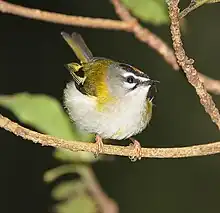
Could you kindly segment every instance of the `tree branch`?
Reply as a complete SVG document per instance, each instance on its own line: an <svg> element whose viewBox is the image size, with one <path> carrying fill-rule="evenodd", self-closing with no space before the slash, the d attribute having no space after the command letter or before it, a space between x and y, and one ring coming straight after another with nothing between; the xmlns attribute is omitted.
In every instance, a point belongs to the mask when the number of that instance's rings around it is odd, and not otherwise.
<svg viewBox="0 0 220 213"><path fill-rule="evenodd" d="M119 17L125 22L130 23L134 23L135 27L131 28L131 29L137 38L138 39L143 42L148 44L152 48L157 50L162 56L167 57L166 61L170 61L170 64L173 64L175 70L176 69L177 70L179 68L175 58L173 56L173 50L172 50L166 45L164 41L163 41L158 37L147 29L142 27L138 22L137 19L132 16L123 4L120 3L120 0L111 0L111 1L115 8L115 10ZM220 94L220 81L212 79L200 73L199 74L200 79L204 84L205 88L209 91L215 94Z"/></svg>
<svg viewBox="0 0 220 213"><path fill-rule="evenodd" d="M60 24L72 25L77 26L84 27L99 28L113 30L121 30L129 32L133 32L138 39L143 42L147 44L154 49L160 53L165 59L168 63L172 65L174 69L178 69L178 64L176 63L176 59L172 50L158 37L147 29L142 27L135 18L131 16L127 9L121 4L119 0L111 0L115 8L116 12L121 18L123 21L112 20L108 19L94 18L75 16L68 15L50 12L42 11L37 9L33 9L16 5L0 0L0 11L3 13L7 13L33 19ZM220 94L220 81L212 79L201 74L202 81L204 82L204 86L211 92L215 94Z"/></svg>
<svg viewBox="0 0 220 213"><path fill-rule="evenodd" d="M180 20L181 19L183 18L188 14L199 7L206 3L208 3L209 0L202 0L198 1L192 0L191 1L188 7L183 10L179 15Z"/></svg>
<svg viewBox="0 0 220 213"><path fill-rule="evenodd" d="M42 11L41 10L28 8L16 5L0 0L0 12L7 13L22 16L28 18L54 23L61 24L71 25L83 27L100 28L104 29L121 30L129 32L133 32L138 39L143 42L147 44L151 47L157 51L164 57L166 61L172 65L174 69L179 69L176 59L172 50L158 37L147 29L142 27L135 18L131 16L127 9L121 4L119 0L111 0L115 8L116 12L121 18L123 21L112 20L108 19L93 18L68 15L50 12ZM208 91L212 92L215 94L220 94L220 81L212 79L201 74L200 75L201 81L204 82L204 85Z"/></svg>
<svg viewBox="0 0 220 213"><path fill-rule="evenodd" d="M138 40L142 41L144 43L148 44L151 48L155 49L158 53L162 55L169 65L170 63L174 69L178 71L179 67L177 63L172 49L163 41L161 39L146 28L144 28L139 24L137 19L132 16L131 15L124 5L120 3L120 0L111 0L111 1L115 8L116 13L117 13L122 20L126 23L133 23L133 28L132 26L131 30L134 34Z"/></svg>
<svg viewBox="0 0 220 213"><path fill-rule="evenodd" d="M200 102L203 106L205 110L210 116L212 120L218 127L220 130L220 116L219 111L216 107L215 104L212 99L211 95L209 95L205 89L204 85L200 79L199 80L199 75L197 71L193 66L194 60L189 58L186 56L181 37L179 18L179 10L178 6L179 0L172 0L168 2L169 15L171 20L171 25L170 27L172 36L173 44L177 61L182 68L185 73L188 80L191 85L195 88L196 92L200 99Z"/></svg>
<svg viewBox="0 0 220 213"><path fill-rule="evenodd" d="M71 25L83 27L98 28L115 30L119 30L130 31L131 25L132 27L131 23L127 23L120 21L107 19L97 18L91 18L87 17L75 16L68 15L51 12L42 11L38 9L34 9L21 6L6 2L2 0L0 0L0 11L3 13L7 13L33 19L60 24Z"/></svg>
<svg viewBox="0 0 220 213"><path fill-rule="evenodd" d="M196 0L191 0L191 1L188 7L186 8L182 11L181 12L179 15L180 20L181 19L183 18L194 10L201 6L205 4L208 4L220 2L220 0L198 0L200 1Z"/></svg>
<svg viewBox="0 0 220 213"><path fill-rule="evenodd" d="M72 151L84 151L96 153L97 147L95 143L90 143L75 141L69 141L46 135L33 131L23 127L16 123L1 115L0 116L0 128L4 128L4 129L13 133L17 136L19 136L25 139L30 140L36 143L39 143L44 146L50 146L58 148L63 148ZM207 144L191 146L187 147L173 148L142 148L142 157L151 158L180 158L198 156L210 155L220 153L220 142L215 142ZM134 149L129 146L104 145L102 154L114 155L123 156L134 156Z"/></svg>
<svg viewBox="0 0 220 213"><path fill-rule="evenodd" d="M35 19L57 23L86 27L121 30L132 32L141 40L157 50L167 60L166 53L171 50L160 40L156 40L160 38L158 38L146 29L142 28L138 23L120 3L118 0L112 0L118 13L124 21L118 21L103 19L98 19L82 17L70 16L54 13L46 12L34 9L27 8L11 4L0 0L0 12L9 13ZM204 107L206 111L217 125L220 129L220 116L210 95L206 91L202 83L199 79L199 75L193 66L193 61L186 56L182 44L180 36L180 32L178 16L179 15L178 2L177 0L172 0L169 6L169 10L171 21L171 29L173 44L178 62L186 73L189 82L195 87L196 91L200 98L201 103ZM20 136L24 139L31 140L36 143L40 143L41 145L67 149L71 151L81 151L96 152L96 145L93 143L89 143L74 141L69 141L46 135L35 132L23 127L7 118L0 115L0 127L15 134L15 135ZM220 153L220 142L209 143L209 144L177 148L142 148L142 157L155 158L178 158L187 157L208 155ZM121 146L104 145L103 154L126 156L130 156L134 155L134 151L130 146L125 147ZM177 67L175 62L167 61L169 63L175 68ZM165 52L161 51L161 43L163 48L168 48ZM200 74L202 81L207 80ZM153 45L153 41L160 45Z"/></svg>
<svg viewBox="0 0 220 213"><path fill-rule="evenodd" d="M212 94L220 95L220 80L216 80L204 75L200 73L197 74L199 74L199 78L201 81L202 83L203 81L204 86L207 90L208 91L214 93Z"/></svg>
<svg viewBox="0 0 220 213"><path fill-rule="evenodd" d="M83 27L98 28L106 29L111 30L120 30L129 32L133 32L139 40L147 44L154 49L161 55L162 55L166 62L172 66L176 70L179 68L174 55L173 51L158 37L152 33L148 30L140 26L136 20L132 16L130 20L120 21L112 20L108 19L94 18L67 15L51 12L42 11L37 9L33 9L17 5L0 0L0 11L3 13L7 13L33 19L49 22L60 24L70 25ZM117 5L114 4L118 10L122 9L123 11L123 6L119 4Z"/></svg>
<svg viewBox="0 0 220 213"><path fill-rule="evenodd" d="M118 213L119 211L118 205L117 205L115 201L108 197L103 191L98 181L97 180L93 171L90 167L85 167L87 168L83 168L83 173L84 175L82 177L85 181L88 189L89 191L93 196L101 211L99 212L106 213Z"/></svg>

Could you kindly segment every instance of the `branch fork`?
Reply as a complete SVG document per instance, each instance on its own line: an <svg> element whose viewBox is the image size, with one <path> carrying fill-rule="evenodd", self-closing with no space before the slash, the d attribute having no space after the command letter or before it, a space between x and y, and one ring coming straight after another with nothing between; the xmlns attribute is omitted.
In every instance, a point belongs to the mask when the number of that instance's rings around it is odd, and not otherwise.
<svg viewBox="0 0 220 213"><path fill-rule="evenodd" d="M220 130L220 115L218 109L216 108L211 96L207 92L205 88L220 94L220 84L213 89L212 84L214 81L216 85L219 81L211 79L197 72L193 65L194 60L187 57L182 44L180 30L178 0L169 0L168 3L169 14L171 21L171 26L170 26L175 54L173 52L162 40L147 29L142 27L135 18L131 16L127 9L121 4L119 0L112 0L115 9L122 21L110 20L106 19L71 16L28 8L16 5L0 0L0 10L1 12L49 22L62 24L79 26L84 27L99 28L111 30L123 30L129 32L133 32L136 37L141 41L147 44L161 54L168 64L169 63L175 69L179 68L178 64L183 68L189 82L195 89L205 110L210 116L212 120ZM44 146L50 146L67 149L73 151L86 151L96 153L96 145L93 143L88 143L76 141L68 141L39 133L25 128L3 116L0 113L0 127L15 134L16 135ZM141 148L142 157L153 158L177 158L199 156L209 155L213 154L220 153L220 142L207 143L209 144L177 148ZM133 151L128 147L108 145L103 145L103 154L126 156L131 156Z"/></svg>

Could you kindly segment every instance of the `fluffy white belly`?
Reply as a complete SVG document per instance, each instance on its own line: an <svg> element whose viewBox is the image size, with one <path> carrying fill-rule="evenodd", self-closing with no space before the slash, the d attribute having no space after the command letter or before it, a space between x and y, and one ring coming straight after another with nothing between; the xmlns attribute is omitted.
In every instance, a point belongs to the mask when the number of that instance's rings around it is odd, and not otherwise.
<svg viewBox="0 0 220 213"><path fill-rule="evenodd" d="M146 95L142 98L132 97L124 97L122 101L113 104L111 103L106 110L102 111L97 110L97 107L95 98L84 95L76 89L75 84L71 82L67 86L64 93L65 103L71 118L76 124L79 128L91 133L95 133L99 135L103 138L115 139L119 139L118 140L127 138L140 132L145 129L150 119L151 115L147 116Z"/></svg>

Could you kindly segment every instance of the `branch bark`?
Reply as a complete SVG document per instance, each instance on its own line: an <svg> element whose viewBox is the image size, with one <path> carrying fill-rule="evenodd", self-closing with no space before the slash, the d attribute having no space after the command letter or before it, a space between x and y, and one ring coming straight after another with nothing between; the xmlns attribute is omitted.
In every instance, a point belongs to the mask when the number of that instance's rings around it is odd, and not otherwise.
<svg viewBox="0 0 220 213"><path fill-rule="evenodd" d="M17 5L0 0L0 10L2 13L6 13L20 16L32 19L41 20L41 21L50 22L58 24L72 25L76 26L94 28L99 28L113 30L119 30L130 31L130 29L132 25L131 23L127 23L120 21L107 19L97 18L93 18L77 16L66 15L53 12L41 11L43 10L29 8Z"/></svg>
<svg viewBox="0 0 220 213"><path fill-rule="evenodd" d="M191 0L191 1L188 7L186 8L180 13L179 18L181 19L183 18L194 10L201 6L205 4L208 4L220 2L220 0L198 0L200 1L196 0Z"/></svg>
<svg viewBox="0 0 220 213"><path fill-rule="evenodd" d="M203 74L199 73L198 73L199 75L199 79L200 77L201 82L203 82L204 86L207 90L208 91L214 94L219 95L220 95L220 80L213 79Z"/></svg>
<svg viewBox="0 0 220 213"><path fill-rule="evenodd" d="M60 14L47 12L23 7L4 2L5 1L0 0L0 12L9 13L35 19L52 22L86 27L121 30L132 32L141 40L143 35L143 41L150 45L151 41L156 41L155 39L151 40L148 36L152 36L147 29L142 28L138 23L120 3L118 0L112 0L119 15L125 21L116 21L112 20L88 18L84 17L68 16ZM169 2L169 12L171 20L171 29L173 44L178 62L186 73L189 82L195 87L196 91L200 98L201 103L214 122L220 127L220 116L211 97L204 88L204 86L200 80L198 73L193 66L193 60L189 59L185 54L180 36L180 32L178 14L179 16L178 1L174 0ZM81 151L96 152L96 145L93 143L87 143L75 141L68 141L39 133L25 128L1 115L0 116L0 127L15 134L23 138L45 146L50 146L67 149L71 151ZM142 148L142 157L155 158L178 158L187 157L208 155L220 153L220 142L214 142L209 144L178 148ZM134 150L129 147L106 145L104 145L103 154L126 156L132 156ZM153 47L163 55L166 60L165 53L159 51L158 44ZM174 68L177 67L175 62L166 62L171 63ZM200 73L200 78L206 79ZM166 45L162 47L170 49Z"/></svg>
<svg viewBox="0 0 220 213"><path fill-rule="evenodd" d="M19 136L25 139L30 140L36 143L39 143L44 146L50 146L58 148L63 148L72 151L84 151L96 153L97 147L95 143L88 143L76 141L69 141L46 135L27 129L16 123L1 115L0 116L0 128L3 128L8 131L13 133L17 136ZM142 157L151 158L180 158L198 156L211 155L215 154L220 153L220 142L214 142L209 144L190 146L186 147L172 148L142 148ZM102 154L114 155L123 156L132 156L135 154L133 149L129 146L104 145Z"/></svg>
<svg viewBox="0 0 220 213"><path fill-rule="evenodd" d="M174 70L178 70L180 68L179 67L176 61L173 50L163 41L156 35L154 34L146 28L142 27L138 22L138 20L131 15L124 5L120 3L120 0L111 0L111 1L115 8L115 10L119 17L126 23L133 23L133 28L132 26L131 30L134 34L138 40L142 41L144 43L148 44L151 48L155 49L158 53L164 57L168 64L170 64L173 66Z"/></svg>
<svg viewBox="0 0 220 213"><path fill-rule="evenodd" d="M119 17L125 22L130 23L134 23L135 27L132 28L134 34L135 34L136 38L145 43L146 43L154 49L156 49L159 53L165 57L167 57L166 61L168 61L175 66L174 69L179 69L178 65L176 61L176 58L173 58L173 50L168 47L161 39L147 29L142 27L138 22L138 20L132 16L123 4L121 4L120 0L111 0L111 1L115 8L115 10ZM200 73L199 74L200 79L204 84L205 88L209 91L215 94L220 94L220 81L218 80L212 79Z"/></svg>
<svg viewBox="0 0 220 213"><path fill-rule="evenodd" d="M119 211L118 205L117 205L115 201L108 197L102 189L98 181L97 180L93 171L90 167L85 167L83 173L84 171L84 174L82 178L84 179L87 185L87 187L89 191L93 196L93 197L97 203L102 213L118 213Z"/></svg>
<svg viewBox="0 0 220 213"><path fill-rule="evenodd" d="M60 24L70 25L83 27L98 28L109 30L120 30L129 32L133 32L139 40L147 44L154 49L161 55L162 55L166 62L172 66L176 70L179 68L174 55L173 50L166 45L161 39L152 33L147 29L142 28L134 18L130 18L130 20L120 21L107 19L95 18L76 16L67 15L51 12L42 11L38 9L34 9L21 6L10 3L0 0L0 12L7 13L33 19ZM118 5L118 9L123 8L123 5Z"/></svg>
<svg viewBox="0 0 220 213"><path fill-rule="evenodd" d="M212 99L211 95L208 94L204 86L204 85L200 79L197 70L193 67L194 60L189 58L188 57L185 52L181 38L180 26L179 19L179 10L178 6L179 0L172 0L168 2L169 15L171 20L171 24L170 28L172 36L173 44L174 49L178 64L180 65L185 73L189 83L195 88L196 92L200 99L200 102L203 106L205 110L210 116L212 121L217 125L218 129L220 129L220 116L219 111L216 107L214 102Z"/></svg>

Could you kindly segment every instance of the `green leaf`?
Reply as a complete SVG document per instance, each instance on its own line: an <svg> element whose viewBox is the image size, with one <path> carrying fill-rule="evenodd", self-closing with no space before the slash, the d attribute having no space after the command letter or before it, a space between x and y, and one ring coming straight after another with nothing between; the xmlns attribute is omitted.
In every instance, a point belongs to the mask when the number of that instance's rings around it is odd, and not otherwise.
<svg viewBox="0 0 220 213"><path fill-rule="evenodd" d="M12 111L18 118L22 122L26 124L31 125L40 131L51 135L69 140L91 140L93 136L76 130L73 126L63 108L57 100L51 97L41 94L32 95L27 93L21 93L19 94L4 96L5 95L0 96L0 105ZM80 180L73 180L64 182L56 186L52 192L52 194L57 200L67 199L67 202L56 205L56 211L60 213L67 213L71 212L82 213L96 213L96 207L95 203L92 199L86 192L86 184ZM45 181L49 182L53 181L60 176L69 173L77 172L79 175L87 170L76 164L67 164L50 170L45 173L44 178ZM58 148L57 154L60 158L67 159L74 161L83 161L90 162L94 159L94 155L92 153L80 152L72 152Z"/></svg>
<svg viewBox="0 0 220 213"><path fill-rule="evenodd" d="M90 180L90 173L87 166L83 165L73 164L66 164L50 170L46 172L44 176L44 180L48 182L52 182L53 181L60 176L66 174L74 173L78 173L80 175L80 179L72 180L59 183L61 184L56 185L52 191L52 196L57 200L63 200L61 201L67 200L64 202L60 203L55 206L55 211L59 213L67 213L71 212L82 213L80 212L89 213L95 213L96 211L96 206L94 200L87 193L87 184Z"/></svg>
<svg viewBox="0 0 220 213"><path fill-rule="evenodd" d="M42 94L37 94L19 93L12 95L6 96L4 95L0 96L0 105L10 110L17 116L20 121L24 123L32 126L38 130L44 133L64 139L69 140L92 141L95 136L81 131L78 131L68 117L60 103L55 99L46 95ZM61 149L56 149L55 156L57 155L59 159L71 161L73 162L77 161L90 162L95 160L93 153L83 152L72 152L67 150Z"/></svg>
<svg viewBox="0 0 220 213"><path fill-rule="evenodd" d="M163 24L167 24L169 21L167 6L165 0L122 0L122 1L127 8L137 17L146 22L148 22L156 25Z"/></svg>
<svg viewBox="0 0 220 213"><path fill-rule="evenodd" d="M88 194L84 193L85 194L76 195L76 197L65 202L60 204L57 204L55 207L55 211L58 213L92 213L96 213L97 211L96 203L94 201Z"/></svg>
<svg viewBox="0 0 220 213"><path fill-rule="evenodd" d="M59 148L58 147L54 153L55 158L60 160L72 162L82 162L86 163L93 162L99 160L101 156L97 157L92 153L90 152L86 152L82 151L74 152L74 153L71 151Z"/></svg>
<svg viewBox="0 0 220 213"><path fill-rule="evenodd" d="M78 171L79 166L77 166L74 164L65 164L60 166L49 170L44 173L44 181L46 182L50 182L54 181L59 177L66 174L71 173L79 172Z"/></svg>
<svg viewBox="0 0 220 213"><path fill-rule="evenodd" d="M51 97L41 94L33 94L33 95L26 93L20 93L14 95L4 96L0 96L0 105L12 111L18 118L22 122L26 124L31 125L40 131L47 134L61 138L69 140L77 139L77 134L72 125L68 117L61 106L59 102L55 99Z"/></svg>
<svg viewBox="0 0 220 213"><path fill-rule="evenodd" d="M63 182L58 185L56 185L52 191L52 196L57 200L64 200L69 199L73 196L78 196L82 194L86 191L86 185L80 180L74 180L70 181L67 181Z"/></svg>

